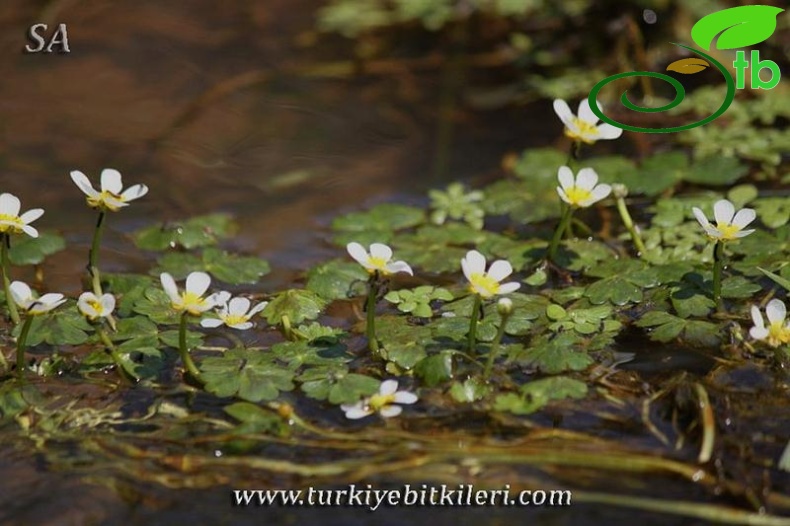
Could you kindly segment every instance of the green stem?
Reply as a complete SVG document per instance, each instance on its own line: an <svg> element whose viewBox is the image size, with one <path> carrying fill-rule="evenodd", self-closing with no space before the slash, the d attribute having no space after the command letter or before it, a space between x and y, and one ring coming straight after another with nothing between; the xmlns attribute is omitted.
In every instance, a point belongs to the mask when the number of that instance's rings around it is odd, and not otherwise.
<svg viewBox="0 0 790 526"><path fill-rule="evenodd" d="M366 336L368 340L368 346L370 351L379 354L379 346L376 335L375 328L375 318L376 300L378 293L378 272L372 274L369 280L369 288L366 309L366 318L367 322L366 327Z"/></svg>
<svg viewBox="0 0 790 526"><path fill-rule="evenodd" d="M553 262L556 258L556 254L563 234L571 220L573 212L573 207L567 205L562 215L559 223L555 231L547 252L547 259Z"/></svg>
<svg viewBox="0 0 790 526"><path fill-rule="evenodd" d="M719 310L721 309L721 289L722 273L724 261L724 243L721 241L717 241L714 248L713 286L713 300Z"/></svg>
<svg viewBox="0 0 790 526"><path fill-rule="evenodd" d="M22 378L25 370L24 363L24 357L27 337L31 327L33 319L33 316L28 315L23 325L19 336L17 342L16 365L16 373L19 378Z"/></svg>
<svg viewBox="0 0 790 526"><path fill-rule="evenodd" d="M191 357L187 348L186 338L187 322L188 313L186 311L181 314L179 329L179 353L185 368L190 376L195 380L202 384L203 382L199 371Z"/></svg>
<svg viewBox="0 0 790 526"><path fill-rule="evenodd" d="M484 371L484 378L487 382L490 377L495 360L499 353L501 341L504 335L506 324L510 316L510 315L504 313L501 317L500 325L496 336L492 344L488 357Z"/></svg>
<svg viewBox="0 0 790 526"><path fill-rule="evenodd" d="M89 255L89 267L88 269L91 276L93 292L98 296L102 295L102 292L100 280L100 274L98 266L99 251L102 233L105 221L106 212L104 210L100 210L95 229L92 243Z"/></svg>
<svg viewBox="0 0 790 526"><path fill-rule="evenodd" d="M289 316L284 314L281 318L281 324L282 322L284 336L290 341L295 341L295 338Z"/></svg>
<svg viewBox="0 0 790 526"><path fill-rule="evenodd" d="M2 269L3 284L7 307L14 326L20 324L20 317L17 308L10 291L10 281L9 277L10 273L10 265L8 252L10 248L10 237L8 233L3 233L0 237L0 250L2 263L0 266Z"/></svg>
<svg viewBox="0 0 790 526"><path fill-rule="evenodd" d="M482 299L479 294L475 294L473 309L471 315L469 332L468 333L468 351L473 354L476 346L476 332L482 303Z"/></svg>
<svg viewBox="0 0 790 526"><path fill-rule="evenodd" d="M624 197L618 197L616 200L618 210L624 225L628 231L637 250L638 255L641 256L646 253L646 248L627 208Z"/></svg>
<svg viewBox="0 0 790 526"><path fill-rule="evenodd" d="M130 380L135 383L140 380L138 377L129 371L123 366L123 362L115 346L103 328L100 325L96 327L96 331L104 345L107 351L111 356L119 372L119 374L123 379Z"/></svg>

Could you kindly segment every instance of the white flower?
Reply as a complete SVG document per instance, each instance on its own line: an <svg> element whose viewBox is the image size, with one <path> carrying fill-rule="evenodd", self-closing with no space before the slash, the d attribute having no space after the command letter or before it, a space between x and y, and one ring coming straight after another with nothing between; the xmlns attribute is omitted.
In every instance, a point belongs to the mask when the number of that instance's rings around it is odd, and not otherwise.
<svg viewBox="0 0 790 526"><path fill-rule="evenodd" d="M345 412L345 416L350 419L358 419L363 418L377 412L382 416L387 418L399 415L402 411L402 407L393 404L414 404L418 399L416 394L406 391L398 391L398 382L395 380L387 380L382 382L379 389L379 393L364 399L354 404L345 404L341 405L341 409Z"/></svg>
<svg viewBox="0 0 790 526"><path fill-rule="evenodd" d="M347 245L347 252L370 273L378 272L385 276L391 274L403 272L413 276L413 272L409 265L403 261L390 261L393 255L392 250L389 246L379 243L374 243L370 245L370 253L367 252L362 245L356 242L352 242Z"/></svg>
<svg viewBox="0 0 790 526"><path fill-rule="evenodd" d="M599 140L610 139L615 139L621 136L623 130L619 128L606 123L599 125L597 124L600 119L592 112L588 99L584 98L580 103L578 107L578 116L574 115L565 101L560 99L555 99L553 103L554 110L565 126L565 135L574 140L582 141L588 144L592 144ZM602 106L597 104L599 108Z"/></svg>
<svg viewBox="0 0 790 526"><path fill-rule="evenodd" d="M16 304L30 315L39 315L50 311L58 307L66 301L63 294L51 293L45 294L39 298L35 298L31 289L26 283L19 281L15 281L10 284L10 291L13 299Z"/></svg>
<svg viewBox="0 0 790 526"><path fill-rule="evenodd" d="M0 195L0 233L25 233L34 238L38 237L38 231L29 224L43 215L44 209L35 209L29 210L19 216L21 205L19 198L6 192Z"/></svg>
<svg viewBox="0 0 790 526"><path fill-rule="evenodd" d="M742 230L756 218L756 213L753 209L747 208L743 208L736 213L733 203L725 199L717 201L714 205L714 217L716 221L716 226L712 225L702 211L695 206L692 210L694 215L709 237L718 241L729 241L744 237L754 232L754 229Z"/></svg>
<svg viewBox="0 0 790 526"><path fill-rule="evenodd" d="M492 263L487 273L486 270L486 261L484 256L479 252L471 249L461 261L462 270L469 283L472 291L484 298L489 298L499 294L506 294L515 291L520 287L520 283L512 282L501 284L500 282L511 274L513 271L511 264L505 260L498 260Z"/></svg>
<svg viewBox="0 0 790 526"><path fill-rule="evenodd" d="M79 171L72 171L70 175L73 181L87 196L87 204L94 208L101 208L116 212L123 207L128 206L128 202L144 196L148 191L147 185L141 184L134 185L123 191L122 178L120 173L113 169L104 169L101 174L101 192L95 190L86 175Z"/></svg>
<svg viewBox="0 0 790 526"><path fill-rule="evenodd" d="M751 306L751 314L754 325L750 330L751 337L757 340L765 340L771 347L777 347L784 343L790 343L790 321L785 325L786 311L786 306L781 300L773 299L767 303L765 310L769 324L766 328L762 314L757 306Z"/></svg>
<svg viewBox="0 0 790 526"><path fill-rule="evenodd" d="M170 299L173 309L180 311L185 311L193 315L198 315L216 306L219 301L220 295L214 294L205 298L203 296L209 288L211 281L210 276L203 272L192 272L187 276L185 290L184 294L180 294L173 278L169 273L164 273L160 274L160 280L164 290Z"/></svg>
<svg viewBox="0 0 790 526"><path fill-rule="evenodd" d="M557 191L562 200L574 207L586 208L599 201L605 198L610 194L612 189L610 185L606 184L598 184L598 174L591 168L582 168L578 173L575 179L570 168L566 166L561 166L558 171L558 179L560 184L557 188Z"/></svg>
<svg viewBox="0 0 790 526"><path fill-rule="evenodd" d="M215 328L224 325L235 329L244 330L251 328L253 324L250 320L253 316L263 310L268 305L268 301L259 303L250 309L251 303L249 299L242 297L231 298L230 301L218 299L214 299L221 307L217 313L218 318L208 318L201 321L201 326L208 328Z"/></svg>
<svg viewBox="0 0 790 526"><path fill-rule="evenodd" d="M114 310L116 303L115 297L112 294L106 293L98 297L93 292L84 292L78 297L77 305L80 312L85 316L91 320L95 320L104 317L108 317Z"/></svg>

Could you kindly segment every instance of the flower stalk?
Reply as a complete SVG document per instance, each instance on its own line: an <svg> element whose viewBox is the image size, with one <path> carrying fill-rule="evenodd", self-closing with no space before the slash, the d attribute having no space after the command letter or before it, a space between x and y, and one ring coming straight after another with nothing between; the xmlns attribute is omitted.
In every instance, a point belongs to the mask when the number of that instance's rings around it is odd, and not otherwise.
<svg viewBox="0 0 790 526"><path fill-rule="evenodd" d="M500 352L501 341L504 335L507 322L513 312L513 305L511 300L504 298L497 303L497 310L500 317L500 324L495 338L490 349L484 371L484 378L486 381L490 378L494 363Z"/></svg>
<svg viewBox="0 0 790 526"><path fill-rule="evenodd" d="M100 324L96 326L96 331L105 348L112 358L115 364L120 376L124 379L135 383L139 381L139 378L124 367L122 359L115 346L102 326Z"/></svg>
<svg viewBox="0 0 790 526"><path fill-rule="evenodd" d="M722 304L721 297L721 290L722 274L724 263L724 242L720 240L715 243L714 250L713 284L713 299L716 305L717 309L721 309Z"/></svg>
<svg viewBox="0 0 790 526"><path fill-rule="evenodd" d="M468 333L468 349L470 353L474 352L476 345L476 336L477 328L480 317L480 313L482 306L482 297L478 294L474 294L474 302L470 322L470 327Z"/></svg>
<svg viewBox="0 0 790 526"><path fill-rule="evenodd" d="M0 237L0 242L1 262L3 285L7 306L12 322L17 326L20 322L20 318L17 307L12 297L10 290L10 281L9 277L10 273L9 251L10 247L10 237L7 233L3 233Z"/></svg>
<svg viewBox="0 0 790 526"><path fill-rule="evenodd" d="M89 254L89 265L88 270L91 276L93 293L98 296L102 295L100 276L98 264L100 244L106 217L106 210L100 209L93 237L91 248Z"/></svg>
<svg viewBox="0 0 790 526"><path fill-rule="evenodd" d="M646 253L646 248L639 232L631 216L626 204L625 199L628 194L627 188L622 184L613 185L613 194L616 200L616 205L622 221L628 232L637 251L637 255L640 257Z"/></svg>
<svg viewBox="0 0 790 526"><path fill-rule="evenodd" d="M570 206L565 206L560 220L550 243L547 253L547 259L553 262L556 258L556 254L561 240L564 233L570 225L573 213L573 208Z"/></svg>
<svg viewBox="0 0 790 526"><path fill-rule="evenodd" d="M371 274L368 283L368 294L366 306L366 336L368 340L368 347L371 352L378 354L380 351L375 329L375 317L376 301L379 291L379 280L378 271Z"/></svg>
<svg viewBox="0 0 790 526"><path fill-rule="evenodd" d="M187 322L188 312L185 311L181 313L179 327L179 353L184 366L188 373L193 379L202 384L203 383L201 375L191 356L187 347L186 333L187 331Z"/></svg>
<svg viewBox="0 0 790 526"><path fill-rule="evenodd" d="M31 326L32 326L33 316L28 316L23 325L17 341L16 358L16 374L18 378L23 378L25 368L24 365L24 358L26 343Z"/></svg>

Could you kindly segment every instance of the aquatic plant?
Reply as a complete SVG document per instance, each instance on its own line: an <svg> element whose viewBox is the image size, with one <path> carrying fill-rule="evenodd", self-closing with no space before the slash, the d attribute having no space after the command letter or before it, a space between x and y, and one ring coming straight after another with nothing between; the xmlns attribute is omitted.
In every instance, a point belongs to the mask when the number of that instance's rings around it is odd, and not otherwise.
<svg viewBox="0 0 790 526"><path fill-rule="evenodd" d="M56 293L47 293L40 297L36 297L33 293L32 289L26 283L19 281L13 281L9 287L11 300L22 310L26 317L17 340L16 365L17 376L22 377L25 369L24 360L24 356L28 335L35 317L50 312L67 301L62 294Z"/></svg>

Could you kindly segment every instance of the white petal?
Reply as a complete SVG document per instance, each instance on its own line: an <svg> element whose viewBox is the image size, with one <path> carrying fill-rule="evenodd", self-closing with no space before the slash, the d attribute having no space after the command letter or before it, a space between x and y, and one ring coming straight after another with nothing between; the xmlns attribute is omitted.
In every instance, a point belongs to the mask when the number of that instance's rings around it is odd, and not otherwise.
<svg viewBox="0 0 790 526"><path fill-rule="evenodd" d="M516 282L508 282L500 285L498 293L501 294L507 294L515 291L520 288L520 283Z"/></svg>
<svg viewBox="0 0 790 526"><path fill-rule="evenodd" d="M181 302L181 297L178 291L174 280L172 276L168 273L160 273L160 281L162 285L164 290L172 302Z"/></svg>
<svg viewBox="0 0 790 526"><path fill-rule="evenodd" d="M746 229L748 230L743 230L735 233L735 237L738 238L742 238L747 236L755 232L755 229Z"/></svg>
<svg viewBox="0 0 790 526"><path fill-rule="evenodd" d="M104 169L101 174L101 187L102 191L107 191L117 195L121 193L123 187L121 175L117 170L111 169Z"/></svg>
<svg viewBox="0 0 790 526"><path fill-rule="evenodd" d="M229 327L238 330L247 330L255 325L251 322L247 321L246 322L227 324Z"/></svg>
<svg viewBox="0 0 790 526"><path fill-rule="evenodd" d="M397 262L388 263L385 268L391 273L396 273L403 272L413 276L413 272L410 266L406 262L402 261L395 261Z"/></svg>
<svg viewBox="0 0 790 526"><path fill-rule="evenodd" d="M73 181L83 193L89 196L95 196L99 194L99 192L95 190L86 175L79 171L74 171L70 172L70 176Z"/></svg>
<svg viewBox="0 0 790 526"><path fill-rule="evenodd" d="M622 135L623 129L614 126L607 123L605 123L598 126L597 129L599 135L599 139L611 140L619 138Z"/></svg>
<svg viewBox="0 0 790 526"><path fill-rule="evenodd" d="M10 193L4 193L0 195L0 215L6 215L14 217L18 216L20 210L21 204L18 198Z"/></svg>
<svg viewBox="0 0 790 526"><path fill-rule="evenodd" d="M513 268L509 262L505 260L498 260L493 262L488 272L488 276L492 278L498 282L500 282L507 277L513 272Z"/></svg>
<svg viewBox="0 0 790 526"><path fill-rule="evenodd" d="M590 106L589 99L585 98L580 101L578 108L578 112L577 116L582 120L594 125L600 120L593 112ZM596 105L600 108L602 107L596 100Z"/></svg>
<svg viewBox="0 0 790 526"><path fill-rule="evenodd" d="M20 219L23 223L28 224L36 220L41 217L44 213L43 209L37 208L39 209L32 209L27 211L20 216L19 215Z"/></svg>
<svg viewBox="0 0 790 526"><path fill-rule="evenodd" d="M755 220L756 216L755 210L748 208L744 208L736 213L732 220L732 224L740 228L743 228L748 225Z"/></svg>
<svg viewBox="0 0 790 526"><path fill-rule="evenodd" d="M696 207L692 207L692 211L699 224L707 231L707 227L711 226L709 221L705 215L702 210Z"/></svg>
<svg viewBox="0 0 790 526"><path fill-rule="evenodd" d="M714 205L714 215L717 225L727 225L731 224L735 211L734 206L729 200L724 199L717 201Z"/></svg>
<svg viewBox="0 0 790 526"><path fill-rule="evenodd" d="M392 258L392 249L388 246L384 244L380 243L374 243L370 245L370 255L373 257L382 259L386 262Z"/></svg>
<svg viewBox="0 0 790 526"><path fill-rule="evenodd" d="M213 305L218 306L225 306L228 302L232 296L230 292L226 291L218 291L207 298Z"/></svg>
<svg viewBox="0 0 790 526"><path fill-rule="evenodd" d="M485 271L486 261L484 256L479 252L475 250L469 250L461 262L464 275L470 281L473 274L483 274Z"/></svg>
<svg viewBox="0 0 790 526"><path fill-rule="evenodd" d="M32 291L29 286L25 283L20 281L15 281L10 284L9 288L12 296L15 302L16 303L21 306L26 307L26 306L32 298Z"/></svg>
<svg viewBox="0 0 790 526"><path fill-rule="evenodd" d="M39 235L38 230L33 227L28 225L24 225L20 228L22 228L23 232L30 236L30 237L37 238Z"/></svg>
<svg viewBox="0 0 790 526"><path fill-rule="evenodd" d="M578 173L576 179L576 186L579 188L590 191L595 187L597 183L599 178L597 174L594 169L590 168L582 168Z"/></svg>
<svg viewBox="0 0 790 526"><path fill-rule="evenodd" d="M609 196L612 190L611 186L607 184L601 184L593 188L591 193L591 197L584 202L583 206L589 206L594 203L602 200Z"/></svg>
<svg viewBox="0 0 790 526"><path fill-rule="evenodd" d="M186 283L186 291L202 297L203 295L208 289L211 283L211 278L206 272L192 272L187 276Z"/></svg>
<svg viewBox="0 0 790 526"><path fill-rule="evenodd" d="M382 395L390 395L396 392L398 387L398 381L390 379L382 382L379 389L379 393Z"/></svg>
<svg viewBox="0 0 790 526"><path fill-rule="evenodd" d="M559 99L555 99L553 102L553 107L555 112L560 119L566 126L573 120L574 116L571 111L567 103L563 100Z"/></svg>
<svg viewBox="0 0 790 526"><path fill-rule="evenodd" d="M418 398L416 394L410 392L404 391L399 391L394 394L394 402L401 404L412 404L417 402Z"/></svg>
<svg viewBox="0 0 790 526"><path fill-rule="evenodd" d="M264 301L262 302L261 302L256 305L249 311L248 316L251 317L257 314L263 310L268 304L268 302Z"/></svg>
<svg viewBox="0 0 790 526"><path fill-rule="evenodd" d="M223 321L219 319L215 318L208 318L201 320L200 325L205 328L215 328L220 326L223 325Z"/></svg>
<svg viewBox="0 0 790 526"><path fill-rule="evenodd" d="M86 294L90 294L93 296L91 293L84 293L78 298L77 304L79 311L84 315L90 318L94 318L98 317L100 313L95 309L90 301L92 298L86 296Z"/></svg>
<svg viewBox="0 0 790 526"><path fill-rule="evenodd" d="M250 300L244 297L234 297L228 304L228 311L230 314L242 316L247 314L251 304Z"/></svg>
<svg viewBox="0 0 790 526"><path fill-rule="evenodd" d="M378 411L380 415L386 418L391 418L400 415L402 411L401 407L397 405L391 405L383 407Z"/></svg>
<svg viewBox="0 0 790 526"><path fill-rule="evenodd" d="M768 337L770 333L768 329L764 327L757 327L755 326L750 329L749 333L752 338L758 340L762 340Z"/></svg>
<svg viewBox="0 0 790 526"><path fill-rule="evenodd" d="M760 328L765 328L764 320L760 311L757 306L753 305L751 308L751 316L755 327Z"/></svg>
<svg viewBox="0 0 790 526"><path fill-rule="evenodd" d="M563 201L569 204L572 204L570 200L567 196L565 192L561 187L557 187L557 190L558 194Z"/></svg>
<svg viewBox="0 0 790 526"><path fill-rule="evenodd" d="M116 299L112 294L106 293L101 296L100 301L103 311L102 315L106 316L110 314L114 310L116 305Z"/></svg>
<svg viewBox="0 0 790 526"><path fill-rule="evenodd" d="M367 408L366 409L361 402L351 406L345 405L341 406L345 413L346 418L351 419L359 419L363 418L372 414L371 410Z"/></svg>
<svg viewBox="0 0 790 526"><path fill-rule="evenodd" d="M125 201L131 201L142 197L148 193L148 187L143 184L138 184L130 187L121 194L121 198Z"/></svg>
<svg viewBox="0 0 790 526"><path fill-rule="evenodd" d="M558 178L560 185L564 189L569 189L575 186L574 176L572 170L567 166L561 166L558 171Z"/></svg>
<svg viewBox="0 0 790 526"><path fill-rule="evenodd" d="M786 306L781 300L775 299L770 300L766 307L766 315L768 319L771 324L775 323L779 323L783 322L786 316Z"/></svg>
<svg viewBox="0 0 790 526"><path fill-rule="evenodd" d="M368 254L362 245L356 242L349 242L346 247L349 254L352 258L362 265L367 267L369 256Z"/></svg>

